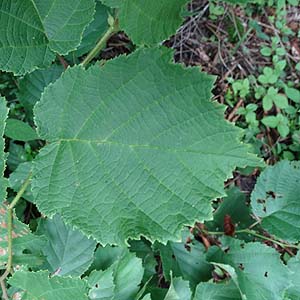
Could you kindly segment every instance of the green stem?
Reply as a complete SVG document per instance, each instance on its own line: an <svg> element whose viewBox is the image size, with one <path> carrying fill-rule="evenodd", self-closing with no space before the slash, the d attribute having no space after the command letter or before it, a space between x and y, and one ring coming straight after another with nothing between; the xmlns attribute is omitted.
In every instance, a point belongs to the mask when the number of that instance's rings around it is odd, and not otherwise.
<svg viewBox="0 0 300 300"><path fill-rule="evenodd" d="M112 20L110 27L108 29L101 38L96 45L88 54L81 64L85 67L93 58L97 56L100 51L104 48L108 39L115 33L119 30L118 21L116 18L113 22Z"/></svg>
<svg viewBox="0 0 300 300"><path fill-rule="evenodd" d="M31 180L32 174L30 173L24 182L21 188L11 203L9 204L8 209L13 209L20 199L26 190L28 186L29 185Z"/></svg>
<svg viewBox="0 0 300 300"><path fill-rule="evenodd" d="M257 233L256 231L249 229L241 229L243 230L238 230L234 233L244 233L249 234L262 239L270 241L282 247L283 248L291 248L300 249L300 247L299 245L287 244L273 239ZM204 233L208 235L223 235L226 233L222 232L213 232L204 230L200 230Z"/></svg>
<svg viewBox="0 0 300 300"><path fill-rule="evenodd" d="M3 285L5 288L5 284L4 282L6 278L11 272L13 260L13 254L12 247L13 239L12 235L13 229L13 209L18 202L21 198L30 183L31 179L31 172L23 184L21 188L13 200L8 206L7 211L7 215L8 219L7 221L8 241L8 245L7 249L8 253L8 259L5 272L4 272L0 278L0 282L4 294Z"/></svg>

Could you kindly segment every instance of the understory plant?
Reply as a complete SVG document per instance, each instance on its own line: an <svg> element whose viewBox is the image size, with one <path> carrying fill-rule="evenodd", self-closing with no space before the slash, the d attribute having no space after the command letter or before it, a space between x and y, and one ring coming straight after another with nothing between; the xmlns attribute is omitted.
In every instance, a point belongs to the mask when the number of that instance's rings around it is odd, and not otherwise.
<svg viewBox="0 0 300 300"><path fill-rule="evenodd" d="M215 78L196 67L187 68L172 61L172 50L162 47L162 42L173 34L183 21L187 0L74 0L2 0L0 12L0 22L5 30L0 30L0 70L12 73L13 96L7 92L0 102L0 164L1 174L0 243L1 295L3 299L58 300L118 300L285 299L299 299L299 262L300 219L299 196L300 164L284 161L268 168L253 152L251 147L241 141L244 131L224 119L225 106L211 100ZM233 170L248 167L258 168L262 170L250 199L233 186L224 191L224 181L231 179ZM132 53L107 60L101 59L100 52L111 37L120 32L126 33L132 42ZM267 69L263 76L267 77L266 92L275 104L283 102L271 80ZM248 94L249 82L245 81L233 84L235 91L242 96ZM252 123L255 106L248 107L242 112Z"/></svg>

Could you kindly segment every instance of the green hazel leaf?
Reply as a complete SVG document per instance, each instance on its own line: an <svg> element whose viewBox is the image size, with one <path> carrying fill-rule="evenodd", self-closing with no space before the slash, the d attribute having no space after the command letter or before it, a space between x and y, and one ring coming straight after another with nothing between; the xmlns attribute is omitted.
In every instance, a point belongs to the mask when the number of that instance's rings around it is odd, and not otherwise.
<svg viewBox="0 0 300 300"><path fill-rule="evenodd" d="M150 242L143 238L140 239L142 240L130 240L129 242L130 246L129 251L135 253L137 257L142 259L143 263L144 271L143 283L147 283L147 281L155 275L157 274L156 267L157 269L157 259L152 248L152 244Z"/></svg>
<svg viewBox="0 0 300 300"><path fill-rule="evenodd" d="M292 283L290 287L287 289L286 294L287 299L294 300L300 300L300 274L299 269L300 265L299 252L298 255L296 257L292 257L288 262L287 265L291 272L290 277L291 283Z"/></svg>
<svg viewBox="0 0 300 300"><path fill-rule="evenodd" d="M211 264L207 263L205 249L203 245L196 241L194 241L186 246L185 243L173 242L169 242L165 245L159 244L157 246L160 251L160 255L165 278L170 281L170 276L171 272L175 277L182 277L190 282L190 286L193 288L201 281L208 281L211 277L212 268Z"/></svg>
<svg viewBox="0 0 300 300"><path fill-rule="evenodd" d="M6 106L6 102L5 98L1 97L0 98L0 148L0 197L0 204L6 199L6 195L7 181L3 176L4 176L5 165L6 157L4 150L5 145L3 137L5 130L5 126L8 113L8 109Z"/></svg>
<svg viewBox="0 0 300 300"><path fill-rule="evenodd" d="M44 271L33 272L23 271L16 271L13 275L8 281L11 286L24 290L24 294L21 300L75 300L89 300L87 293L87 282L79 278L73 277L66 277L56 276L50 277L48 272Z"/></svg>
<svg viewBox="0 0 300 300"><path fill-rule="evenodd" d="M41 100L35 107L35 120L41 137L49 141L48 145L42 149L34 163L32 187L36 203L42 213L50 216L59 213L65 221L77 227L103 244L123 244L129 238L137 239L142 235L152 240L159 240L165 242L169 239L178 240L182 226L186 224L193 224L195 220L210 219L212 215L211 200L224 195L223 182L229 177L236 166L256 166L261 163L255 156L248 153L250 148L238 141L242 131L223 120L224 107L209 101L212 85L212 78L194 68L185 69L181 66L169 63L171 51L164 49L141 49L126 57L122 56L107 63L101 68L95 66L85 70L80 66L68 69L58 81L46 88Z"/></svg>
<svg viewBox="0 0 300 300"><path fill-rule="evenodd" d="M162 0L158 1L148 0L123 0L120 9L119 18L120 28L126 32L135 44L150 45L157 44L174 34L183 21L181 14L182 8L190 1L186 0Z"/></svg>
<svg viewBox="0 0 300 300"><path fill-rule="evenodd" d="M37 236L31 233L29 227L18 220L14 213L13 230L12 234L13 240L13 263L15 264L31 266L41 266L45 260L41 250L45 244L46 240L43 236ZM3 268L6 264L8 260L8 246L7 239L8 241L7 220L7 206L3 202L0 206L0 229L1 227L0 236L0 268Z"/></svg>
<svg viewBox="0 0 300 300"><path fill-rule="evenodd" d="M198 285L193 300L242 300L240 293L238 289L231 279L230 281L226 282L218 283L205 282Z"/></svg>
<svg viewBox="0 0 300 300"><path fill-rule="evenodd" d="M261 120L264 125L272 128L276 128L279 122L278 118L275 116L268 116L266 117L265 117Z"/></svg>
<svg viewBox="0 0 300 300"><path fill-rule="evenodd" d="M273 100L274 100L275 105L279 108L283 109L288 107L289 106L287 97L285 95L281 94L276 94L278 95L275 95Z"/></svg>
<svg viewBox="0 0 300 300"><path fill-rule="evenodd" d="M144 296L141 300L152 300L151 295L152 294L148 294Z"/></svg>
<svg viewBox="0 0 300 300"><path fill-rule="evenodd" d="M107 269L104 271L93 271L89 276L88 281L90 288L89 295L90 299L105 300L132 300L137 295L141 281L143 277L144 272L141 259L137 258L133 253L126 252L123 256Z"/></svg>
<svg viewBox="0 0 300 300"><path fill-rule="evenodd" d="M285 87L285 92L288 98L295 102L296 103L300 103L300 91L297 89L293 88Z"/></svg>
<svg viewBox="0 0 300 300"><path fill-rule="evenodd" d="M36 132L29 124L16 119L7 119L6 122L5 135L10 138L14 140L21 141L30 141L35 140L39 138Z"/></svg>
<svg viewBox="0 0 300 300"><path fill-rule="evenodd" d="M94 240L88 238L79 231L71 228L70 226L64 224L59 215L56 215L51 219L42 220L39 226L41 231L47 237L47 243L43 249L43 252L47 260L47 268L51 273L55 273L57 275L64 275L81 276L88 268L91 265L96 244Z"/></svg>
<svg viewBox="0 0 300 300"><path fill-rule="evenodd" d="M21 188L23 184L28 177L32 169L32 162L25 162L19 164L16 170L11 173L9 177L9 187L15 191L16 192L18 192ZM26 199L28 201L33 202L33 196L31 190L31 184L29 184L29 185L24 193L23 192L22 198Z"/></svg>
<svg viewBox="0 0 300 300"><path fill-rule="evenodd" d="M209 231L223 231L224 222L224 218L226 215L230 215L233 223L236 227L236 230L238 230L246 228L252 224L253 220L250 215L250 207L246 204L247 200L245 193L241 192L238 187L233 187L226 191L227 196L223 198L221 203L214 213L213 220L205 223L205 224Z"/></svg>
<svg viewBox="0 0 300 300"><path fill-rule="evenodd" d="M234 268L241 293L245 295L246 299L253 300L258 298L263 299L282 300L285 289L287 289L289 285L289 276L290 272L287 267L283 264L280 258L280 254L274 249L260 243L246 243L243 241L227 237L221 239L222 245L222 249L215 246L211 247L208 252L208 261L218 263L229 265Z"/></svg>
<svg viewBox="0 0 300 300"><path fill-rule="evenodd" d="M251 206L254 214L262 220L261 224L263 228L271 234L281 239L291 242L296 242L300 240L300 206L299 202L300 184L300 163L298 162L281 161L275 165L267 167L261 174L257 181L255 188L252 193L251 198Z"/></svg>
<svg viewBox="0 0 300 300"><path fill-rule="evenodd" d="M184 280L181 278L172 278L170 287L164 299L165 300L191 300L192 293L189 286L189 282Z"/></svg>
<svg viewBox="0 0 300 300"><path fill-rule="evenodd" d="M17 95L18 95L18 99L24 107L29 118L32 119L33 112L32 111L35 104L40 98L43 91L46 86L54 81L59 78L64 69L61 65L51 65L50 67L44 70L37 70L29 74L26 74L23 78L19 80L18 85L19 89Z"/></svg>
<svg viewBox="0 0 300 300"><path fill-rule="evenodd" d="M84 29L91 21L93 17L95 5L95 0L0 0L0 23L2 27L9 28L5 31L1 31L0 36L0 69L7 71L11 71L18 75L24 74L38 68L45 68L55 59L55 52L64 55L76 48L80 43Z"/></svg>
<svg viewBox="0 0 300 300"><path fill-rule="evenodd" d="M89 280L89 284L91 288L89 291L89 299L94 300L112 300L114 296L114 293L115 285L113 281L113 269L111 268L105 271L95 271L90 274Z"/></svg>
<svg viewBox="0 0 300 300"><path fill-rule="evenodd" d="M105 270L108 268L117 260L123 255L126 248L122 247L110 246L108 245L104 247L100 246L96 249L96 250L94 254L94 260L90 268L90 270Z"/></svg>

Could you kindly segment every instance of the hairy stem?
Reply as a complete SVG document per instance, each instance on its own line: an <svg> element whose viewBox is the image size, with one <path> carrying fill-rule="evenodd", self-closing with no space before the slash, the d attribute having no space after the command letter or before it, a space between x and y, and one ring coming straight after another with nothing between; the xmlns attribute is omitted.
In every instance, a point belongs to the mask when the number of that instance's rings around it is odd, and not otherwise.
<svg viewBox="0 0 300 300"><path fill-rule="evenodd" d="M104 48L108 39L115 33L119 30L118 21L119 20L115 19L113 21L112 17L109 17L109 20L110 26L108 29L100 39L96 45L88 54L81 64L85 67L92 59L98 55L100 51Z"/></svg>
<svg viewBox="0 0 300 300"><path fill-rule="evenodd" d="M13 209L18 202L21 198L30 183L31 179L31 172L24 182L21 188L13 200L8 206L7 211L7 217L8 217L7 221L8 241L8 245L7 249L8 253L8 259L5 272L1 275L0 280L1 287L3 292L4 296L6 292L5 281L6 278L11 272L13 260L13 254L12 245L13 239L12 235L13 229Z"/></svg>

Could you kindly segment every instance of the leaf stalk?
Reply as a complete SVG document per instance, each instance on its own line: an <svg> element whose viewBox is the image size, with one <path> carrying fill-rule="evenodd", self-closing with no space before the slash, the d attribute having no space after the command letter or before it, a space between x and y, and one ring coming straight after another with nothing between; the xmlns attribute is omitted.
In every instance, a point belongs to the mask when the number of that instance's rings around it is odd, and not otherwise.
<svg viewBox="0 0 300 300"><path fill-rule="evenodd" d="M86 67L89 62L95 57L99 54L99 53L105 46L107 41L112 35L118 31L119 31L118 18L114 19L110 16L109 15L108 22L110 25L108 29L100 39L94 48L92 49L81 63L83 67Z"/></svg>

